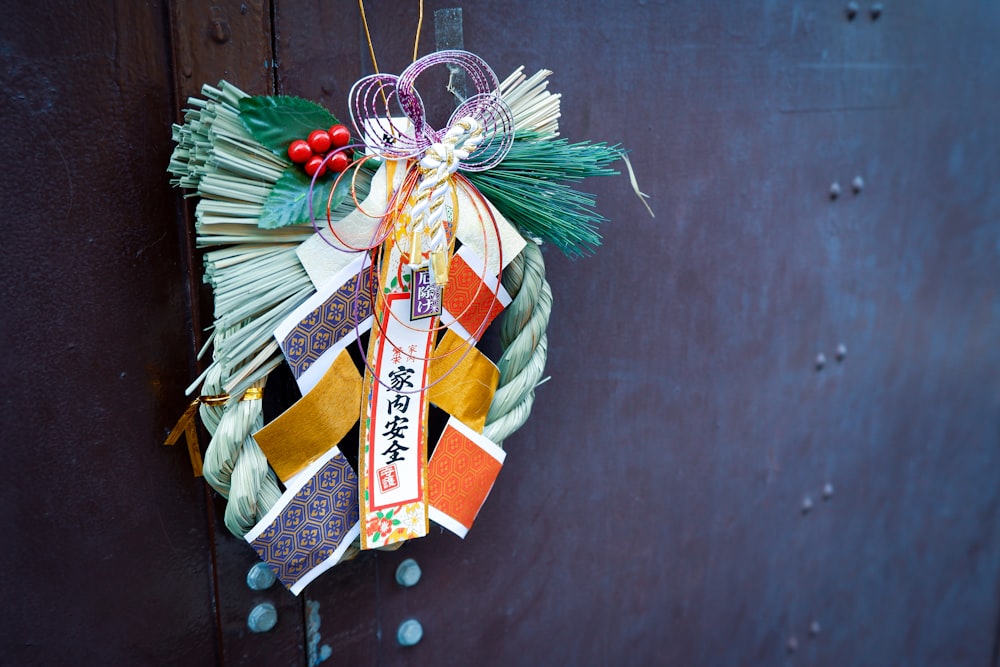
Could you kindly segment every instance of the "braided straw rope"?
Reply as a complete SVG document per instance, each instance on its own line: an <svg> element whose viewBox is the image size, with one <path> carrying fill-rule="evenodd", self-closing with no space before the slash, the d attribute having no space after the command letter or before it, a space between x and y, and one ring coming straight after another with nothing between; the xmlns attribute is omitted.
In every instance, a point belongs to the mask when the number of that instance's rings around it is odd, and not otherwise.
<svg viewBox="0 0 1000 667"><path fill-rule="evenodd" d="M484 435L499 445L524 424L530 413L534 400L534 390L541 379L547 357L547 329L552 303L551 289L545 278L545 266L540 248L530 241L521 253L504 271L502 279L504 287L514 298L507 308L500 329L500 340L504 351L497 363L500 373L499 385L488 414Z"/></svg>
<svg viewBox="0 0 1000 667"><path fill-rule="evenodd" d="M215 490L228 499L224 520L227 527L234 535L244 536L282 495L277 478L251 434L263 427L262 399L241 400L234 398L221 406L201 405L201 416L212 437L205 454L203 473L206 480ZM214 395L222 392L222 371L214 371L207 377L202 390L204 394ZM265 381L259 381L251 387L262 388Z"/></svg>

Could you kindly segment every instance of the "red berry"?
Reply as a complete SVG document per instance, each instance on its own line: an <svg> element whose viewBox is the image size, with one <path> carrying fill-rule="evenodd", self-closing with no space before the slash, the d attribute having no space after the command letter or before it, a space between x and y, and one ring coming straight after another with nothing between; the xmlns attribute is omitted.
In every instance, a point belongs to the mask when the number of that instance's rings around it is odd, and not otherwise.
<svg viewBox="0 0 1000 667"><path fill-rule="evenodd" d="M349 144L351 139L350 132L347 127L341 124L330 127L329 134L333 148L340 148Z"/></svg>
<svg viewBox="0 0 1000 667"><path fill-rule="evenodd" d="M305 163L314 153L307 142L302 140L296 140L291 143L288 149L288 155L293 163Z"/></svg>
<svg viewBox="0 0 1000 667"><path fill-rule="evenodd" d="M328 151L331 145L330 135L324 130L315 130L308 136L308 143L314 153L320 154L325 153Z"/></svg>
<svg viewBox="0 0 1000 667"><path fill-rule="evenodd" d="M323 162L323 156L315 155L307 161L304 166L306 173L310 176L318 175L321 176L326 172L326 166L322 164Z"/></svg>
<svg viewBox="0 0 1000 667"><path fill-rule="evenodd" d="M348 167L349 159L347 155L343 152L338 152L331 157L327 163L328 169L332 172L343 172Z"/></svg>

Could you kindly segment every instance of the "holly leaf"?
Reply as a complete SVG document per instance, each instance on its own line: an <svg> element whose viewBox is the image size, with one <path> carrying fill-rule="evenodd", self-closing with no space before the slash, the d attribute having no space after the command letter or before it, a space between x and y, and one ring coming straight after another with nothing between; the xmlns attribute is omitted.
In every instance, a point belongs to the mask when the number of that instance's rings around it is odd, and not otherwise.
<svg viewBox="0 0 1000 667"><path fill-rule="evenodd" d="M275 184L263 204L263 211L257 226L266 229L272 229L310 222L309 211L309 191L312 180L297 164L287 168ZM325 219L328 199L334 179L328 175L324 175L317 179L313 193L313 213L317 219ZM335 208L343 201L350 191L351 181L350 177L343 177L340 181L330 203L331 209Z"/></svg>
<svg viewBox="0 0 1000 667"><path fill-rule="evenodd" d="M333 125L338 124L338 120L324 107L312 101L297 97L287 96L253 96L240 100L240 117L243 124L255 139L277 155L285 157L288 146L293 141L307 138L312 131L318 129L327 129Z"/></svg>

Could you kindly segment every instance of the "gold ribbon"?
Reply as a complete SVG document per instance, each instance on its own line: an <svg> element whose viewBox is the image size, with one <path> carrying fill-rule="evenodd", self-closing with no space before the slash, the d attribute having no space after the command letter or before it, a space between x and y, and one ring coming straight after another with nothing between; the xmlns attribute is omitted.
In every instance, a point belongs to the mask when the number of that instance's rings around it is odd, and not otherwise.
<svg viewBox="0 0 1000 667"><path fill-rule="evenodd" d="M274 420L253 435L279 479L285 482L340 442L359 419L362 380L348 352L343 349L319 382L307 394Z"/></svg>
<svg viewBox="0 0 1000 667"><path fill-rule="evenodd" d="M182 435L186 435L186 441L194 476L199 478L203 473L203 464L195 419L200 405L217 406L223 405L229 401L231 397L227 394L203 395L196 398L189 404L165 440L164 445L171 446L175 444ZM249 387L241 397L240 401L261 400L263 391L261 387Z"/></svg>
<svg viewBox="0 0 1000 667"><path fill-rule="evenodd" d="M478 433L483 431L488 412L499 381L499 370L484 354L474 347L465 352L460 348L471 345L460 336L449 329L438 344L429 367L429 381L428 400Z"/></svg>

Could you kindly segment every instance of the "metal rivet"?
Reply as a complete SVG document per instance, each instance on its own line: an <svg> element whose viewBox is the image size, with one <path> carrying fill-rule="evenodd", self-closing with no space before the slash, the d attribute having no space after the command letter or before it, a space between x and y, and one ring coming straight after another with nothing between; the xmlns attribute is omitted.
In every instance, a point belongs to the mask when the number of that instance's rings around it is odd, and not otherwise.
<svg viewBox="0 0 1000 667"><path fill-rule="evenodd" d="M862 176L858 175L853 179L852 184L852 190L855 195L860 194L864 188L865 183Z"/></svg>
<svg viewBox="0 0 1000 667"><path fill-rule="evenodd" d="M824 500L828 500L833 497L834 493L834 487L832 483L826 483L823 488L822 492L822 496Z"/></svg>
<svg viewBox="0 0 1000 667"><path fill-rule="evenodd" d="M813 509L814 505L813 501L810 496L806 495L803 499L801 505L801 510L803 514L807 514Z"/></svg>
<svg viewBox="0 0 1000 667"><path fill-rule="evenodd" d="M839 182L834 182L830 185L829 192L829 196L831 200L836 200L840 196L841 192L841 187Z"/></svg>
<svg viewBox="0 0 1000 667"><path fill-rule="evenodd" d="M857 15L859 11L859 6L857 2L853 1L848 2L845 8L845 13L848 21L853 21Z"/></svg>
<svg viewBox="0 0 1000 667"><path fill-rule="evenodd" d="M793 636L788 639L786 646L789 653L793 653L797 650L798 646L798 642L796 637Z"/></svg>
<svg viewBox="0 0 1000 667"><path fill-rule="evenodd" d="M421 641L423 634L422 624L415 619L407 619L400 624L397 633L397 640L400 645L406 647L413 646Z"/></svg>
<svg viewBox="0 0 1000 667"><path fill-rule="evenodd" d="M231 32L228 22L221 19L214 19L211 24L210 35L213 41L220 44L224 44L230 40Z"/></svg>
<svg viewBox="0 0 1000 667"><path fill-rule="evenodd" d="M399 563L396 571L395 578L398 584L404 587L411 587L417 584L421 578L422 572L417 562L413 558L408 558Z"/></svg>
<svg viewBox="0 0 1000 667"><path fill-rule="evenodd" d="M815 364L816 370L821 370L825 367L827 360L824 353L819 353L815 360Z"/></svg>
<svg viewBox="0 0 1000 667"><path fill-rule="evenodd" d="M276 576L269 566L263 562L259 562L250 568L247 574L246 581L248 587L253 590L265 590L271 587L276 581Z"/></svg>
<svg viewBox="0 0 1000 667"><path fill-rule="evenodd" d="M815 637L819 635L821 630L821 627L819 622L815 620L810 624L809 631L810 637Z"/></svg>
<svg viewBox="0 0 1000 667"><path fill-rule="evenodd" d="M839 362L843 362L847 355L847 348L845 344L841 343L836 347L836 360Z"/></svg>
<svg viewBox="0 0 1000 667"><path fill-rule="evenodd" d="M247 6L245 3L241 3L240 7L240 11L241 15L246 15L248 10Z"/></svg>
<svg viewBox="0 0 1000 667"><path fill-rule="evenodd" d="M870 16L872 21L878 20L881 15L883 11L883 3L874 3L870 10Z"/></svg>
<svg viewBox="0 0 1000 667"><path fill-rule="evenodd" d="M253 608L248 616L247 625L252 632L261 633L271 630L277 624L277 613L273 604L267 602L259 604Z"/></svg>

